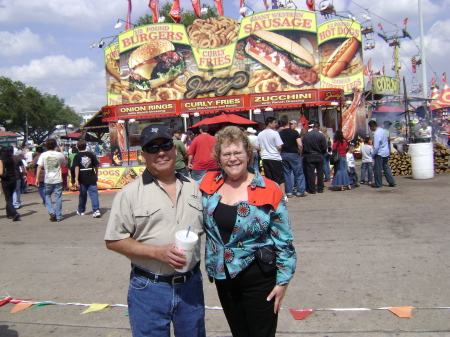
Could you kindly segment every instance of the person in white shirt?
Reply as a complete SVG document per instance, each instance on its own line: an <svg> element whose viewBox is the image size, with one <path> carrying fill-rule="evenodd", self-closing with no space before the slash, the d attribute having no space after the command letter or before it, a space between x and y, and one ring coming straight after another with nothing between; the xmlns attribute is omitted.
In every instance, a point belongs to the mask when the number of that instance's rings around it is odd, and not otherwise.
<svg viewBox="0 0 450 337"><path fill-rule="evenodd" d="M274 117L268 117L265 121L266 129L259 133L258 138L258 148L260 148L264 171L266 177L276 182L280 187L284 194L285 192L284 168L282 163L281 152L283 142L279 134L276 130L277 122Z"/></svg>
<svg viewBox="0 0 450 337"><path fill-rule="evenodd" d="M348 148L346 155L346 158L348 166L348 173L350 180L350 185L353 187L359 187L358 178L355 168L355 163L354 156L353 154L355 150L355 146L353 145L349 145Z"/></svg>
<svg viewBox="0 0 450 337"><path fill-rule="evenodd" d="M364 145L361 146L360 151L360 152L362 156L361 175L361 179L360 183L365 185L365 181L366 171L367 173L367 180L369 185L373 184L372 183L373 173L373 161L372 154L373 148L369 143L369 137L364 138Z"/></svg>
<svg viewBox="0 0 450 337"><path fill-rule="evenodd" d="M421 124L422 126L423 127L418 130L418 142L423 143L427 143L431 141L432 130L431 126L427 126L427 124L424 120Z"/></svg>
<svg viewBox="0 0 450 337"><path fill-rule="evenodd" d="M258 138L256 135L256 133L257 131L251 127L248 127L245 132L250 141L251 145L254 147L254 151L253 153L254 159L252 167L255 169L255 172L259 172L259 161L258 148Z"/></svg>

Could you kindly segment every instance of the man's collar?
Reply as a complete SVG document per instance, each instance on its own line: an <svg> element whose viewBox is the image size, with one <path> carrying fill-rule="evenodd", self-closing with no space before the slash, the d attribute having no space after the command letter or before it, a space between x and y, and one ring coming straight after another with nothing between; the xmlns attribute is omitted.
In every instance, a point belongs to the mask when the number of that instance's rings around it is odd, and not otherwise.
<svg viewBox="0 0 450 337"><path fill-rule="evenodd" d="M143 181L144 185L146 185L157 181L157 179L151 174L147 168L146 168L142 176ZM181 174L177 172L175 172L175 175L177 179L183 182L189 182L189 180Z"/></svg>

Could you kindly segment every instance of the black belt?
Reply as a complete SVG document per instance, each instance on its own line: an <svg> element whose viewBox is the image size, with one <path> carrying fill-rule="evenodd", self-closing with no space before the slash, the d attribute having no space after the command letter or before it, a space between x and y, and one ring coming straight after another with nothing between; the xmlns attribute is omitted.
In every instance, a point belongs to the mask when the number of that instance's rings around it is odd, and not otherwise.
<svg viewBox="0 0 450 337"><path fill-rule="evenodd" d="M144 270L134 265L133 266L134 272L139 275L147 278L151 280L156 280L156 282L163 282L175 285L181 284L191 279L194 274L200 269L200 262L198 262L195 267L191 270L185 273L176 274L172 275L158 275Z"/></svg>

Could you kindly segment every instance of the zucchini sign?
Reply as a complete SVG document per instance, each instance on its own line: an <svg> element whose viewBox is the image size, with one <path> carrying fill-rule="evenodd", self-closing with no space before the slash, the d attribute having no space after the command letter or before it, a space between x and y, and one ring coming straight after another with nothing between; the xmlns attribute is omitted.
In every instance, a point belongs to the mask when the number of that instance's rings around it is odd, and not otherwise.
<svg viewBox="0 0 450 337"><path fill-rule="evenodd" d="M372 91L374 94L391 95L399 95L400 93L400 82L397 78L393 77L381 76L373 76L373 80Z"/></svg>

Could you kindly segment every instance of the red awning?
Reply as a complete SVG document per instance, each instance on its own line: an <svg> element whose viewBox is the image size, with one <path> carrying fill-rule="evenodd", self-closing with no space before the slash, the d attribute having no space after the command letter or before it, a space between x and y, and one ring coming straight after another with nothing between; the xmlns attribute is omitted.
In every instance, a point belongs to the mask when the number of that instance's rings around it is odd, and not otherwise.
<svg viewBox="0 0 450 337"><path fill-rule="evenodd" d="M405 110L397 107L395 106L381 106L377 108L379 109L372 111L375 112L381 112L385 113L389 112L400 113L405 112Z"/></svg>
<svg viewBox="0 0 450 337"><path fill-rule="evenodd" d="M211 125L214 124L224 124L224 123L240 125L254 125L259 123L250 120L246 118L233 114L227 114L223 112L222 114L212 117L204 119L201 121L191 126L190 128L193 128L198 127L203 124Z"/></svg>

